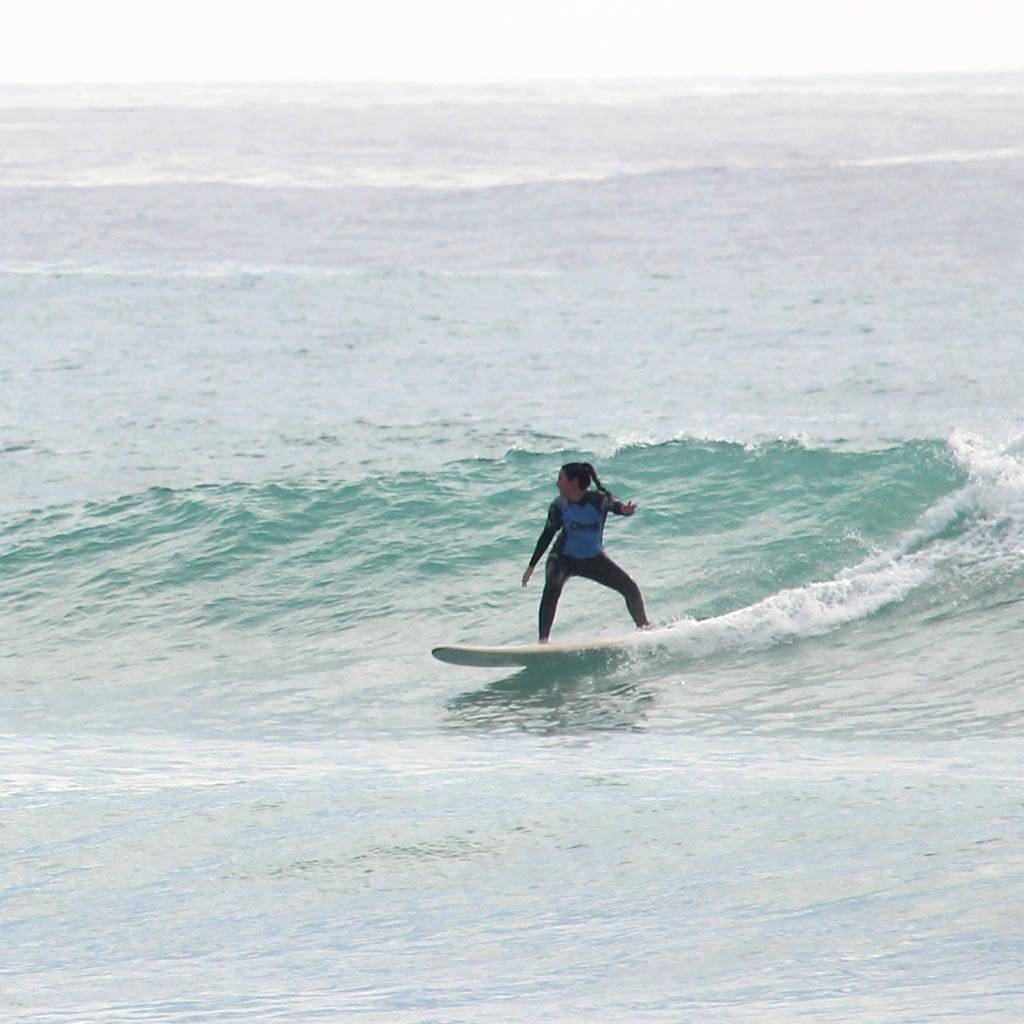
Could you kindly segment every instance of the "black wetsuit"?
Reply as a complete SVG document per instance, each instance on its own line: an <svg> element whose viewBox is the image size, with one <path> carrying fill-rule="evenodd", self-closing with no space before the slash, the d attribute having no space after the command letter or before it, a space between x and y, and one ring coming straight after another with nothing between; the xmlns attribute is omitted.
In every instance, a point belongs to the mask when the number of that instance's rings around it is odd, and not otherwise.
<svg viewBox="0 0 1024 1024"><path fill-rule="evenodd" d="M542 641L548 638L564 583L572 576L582 576L615 590L623 596L637 627L647 625L644 603L639 588L629 575L612 561L603 551L603 526L608 513L623 514L621 503L607 492L587 490L579 503L563 498L556 499L549 508L546 525L537 542L530 564L531 569L536 566L555 534L561 532L547 560L545 582L539 613L539 634Z"/></svg>

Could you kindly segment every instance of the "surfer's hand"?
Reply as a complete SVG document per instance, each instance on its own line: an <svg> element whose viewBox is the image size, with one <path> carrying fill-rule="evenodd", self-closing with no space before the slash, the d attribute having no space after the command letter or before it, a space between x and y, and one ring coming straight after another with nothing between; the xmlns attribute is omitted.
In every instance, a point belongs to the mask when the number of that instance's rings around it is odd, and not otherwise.
<svg viewBox="0 0 1024 1024"><path fill-rule="evenodd" d="M625 516L630 516L634 514L637 508L637 504L632 501L621 503L621 514Z"/></svg>
<svg viewBox="0 0 1024 1024"><path fill-rule="evenodd" d="M534 566L529 566L523 575L522 580L522 587L525 588L532 575L534 570Z"/></svg>

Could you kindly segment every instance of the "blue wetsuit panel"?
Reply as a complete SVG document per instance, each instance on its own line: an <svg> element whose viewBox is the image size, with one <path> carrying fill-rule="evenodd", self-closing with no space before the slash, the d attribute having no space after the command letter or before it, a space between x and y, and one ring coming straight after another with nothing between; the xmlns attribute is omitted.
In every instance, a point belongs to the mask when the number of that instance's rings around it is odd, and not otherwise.
<svg viewBox="0 0 1024 1024"><path fill-rule="evenodd" d="M595 557L603 552L603 530L608 511L620 514L621 505L613 496L606 492L587 491L580 503L573 503L564 498L559 498L552 502L548 511L547 522L535 548L530 564L535 566L557 532L558 538L555 544L554 553L582 559Z"/></svg>
<svg viewBox="0 0 1024 1024"><path fill-rule="evenodd" d="M603 531L609 504L595 494L593 499L587 501L587 495L580 503L574 503L564 499L560 499L563 536L563 541L560 552L575 558L593 558L603 551Z"/></svg>

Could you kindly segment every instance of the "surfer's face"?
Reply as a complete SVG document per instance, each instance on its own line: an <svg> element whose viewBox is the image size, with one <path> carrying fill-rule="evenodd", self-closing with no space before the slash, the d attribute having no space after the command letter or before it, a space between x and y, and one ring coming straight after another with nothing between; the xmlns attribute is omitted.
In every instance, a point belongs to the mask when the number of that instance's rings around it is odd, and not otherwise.
<svg viewBox="0 0 1024 1024"><path fill-rule="evenodd" d="M557 488L561 496L573 501L578 501L583 494L583 490L580 486L578 481L569 477L565 474L564 470L560 470L557 480Z"/></svg>

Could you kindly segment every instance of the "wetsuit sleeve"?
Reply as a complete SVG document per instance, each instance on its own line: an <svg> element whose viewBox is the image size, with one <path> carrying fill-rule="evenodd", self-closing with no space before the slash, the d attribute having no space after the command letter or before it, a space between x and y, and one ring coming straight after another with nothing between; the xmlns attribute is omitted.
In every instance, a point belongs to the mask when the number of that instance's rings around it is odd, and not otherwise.
<svg viewBox="0 0 1024 1024"><path fill-rule="evenodd" d="M622 515L623 503L608 492L603 492L602 511L606 514L610 512L616 515Z"/></svg>
<svg viewBox="0 0 1024 1024"><path fill-rule="evenodd" d="M535 567L538 563L554 537L562 525L562 513L557 502L553 502L549 508L546 524L538 540L529 564L531 568Z"/></svg>

